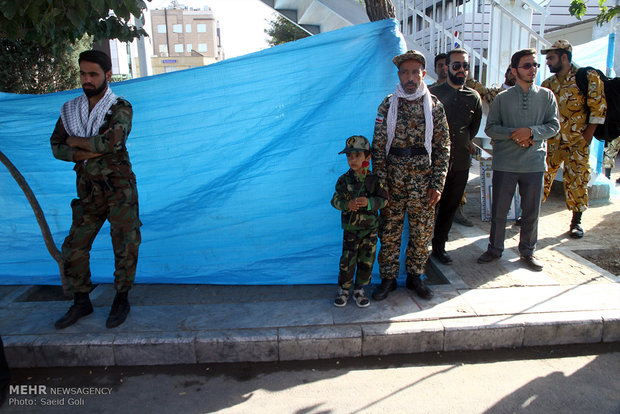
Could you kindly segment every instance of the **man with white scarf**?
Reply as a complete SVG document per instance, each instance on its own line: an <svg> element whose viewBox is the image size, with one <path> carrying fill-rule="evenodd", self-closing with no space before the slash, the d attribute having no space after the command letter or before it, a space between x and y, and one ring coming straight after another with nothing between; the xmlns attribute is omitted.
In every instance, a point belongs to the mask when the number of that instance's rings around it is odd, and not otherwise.
<svg viewBox="0 0 620 414"><path fill-rule="evenodd" d="M372 146L372 156L373 170L388 190L389 198L388 206L381 210L379 236L381 243L378 260L382 282L372 295L374 300L383 300L396 288L400 265L399 256L405 212L409 222L409 239L406 254L407 288L413 290L423 299L430 299L434 294L425 284L424 275L433 228L435 207L440 198L448 168L450 147L448 126L443 106L435 96L431 95L424 81L426 60L423 54L413 50L392 59L398 69L399 82L395 92L384 99L378 109Z"/></svg>
<svg viewBox="0 0 620 414"><path fill-rule="evenodd" d="M110 221L110 230L115 258L115 283L116 295L106 325L110 329L124 322L130 310L128 295L135 278L139 246L141 239L137 187L126 146L126 141L131 130L132 108L129 102L116 96L107 85L112 75L110 57L103 52L91 50L81 53L79 58L80 78L84 94L64 104L50 140L53 154L57 159L75 163L77 196L71 203L73 218L71 229L62 246L65 276L70 282L74 297L74 303L65 315L54 324L57 329L66 328L94 311L88 293L93 289L89 264L90 250L97 234L106 220Z"/></svg>

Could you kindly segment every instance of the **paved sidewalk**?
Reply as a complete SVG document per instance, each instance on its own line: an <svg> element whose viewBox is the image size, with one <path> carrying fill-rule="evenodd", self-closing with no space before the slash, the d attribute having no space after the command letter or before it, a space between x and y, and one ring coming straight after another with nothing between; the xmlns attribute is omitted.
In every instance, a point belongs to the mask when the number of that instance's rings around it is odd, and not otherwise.
<svg viewBox="0 0 620 414"><path fill-rule="evenodd" d="M473 350L542 345L620 341L620 278L584 259L576 251L603 248L620 255L618 236L609 236L609 222L618 223L620 200L594 204L584 215L585 238L576 242L565 234L571 216L564 210L562 197L551 198L543 207L538 255L545 264L544 272L532 272L522 266L517 255L518 228L508 228L505 254L497 263L478 265L475 259L486 249L489 225L479 219L479 181L472 166L466 211L476 224L470 228L454 224L447 249L455 261L450 267L431 263L451 283L434 285L435 297L430 301L422 300L404 288L404 280L399 280L399 288L384 301L371 303L370 308L358 309L352 300L345 308L333 307L336 285L274 286L137 285L130 293L131 312L126 322L116 329L105 329L105 322L114 294L112 285L99 285L90 295L96 310L73 326L61 331L54 329L53 324L69 307L70 301L22 301L38 287L24 286L0 286L0 331L11 367L143 365L249 361L279 361L458 350Z"/></svg>

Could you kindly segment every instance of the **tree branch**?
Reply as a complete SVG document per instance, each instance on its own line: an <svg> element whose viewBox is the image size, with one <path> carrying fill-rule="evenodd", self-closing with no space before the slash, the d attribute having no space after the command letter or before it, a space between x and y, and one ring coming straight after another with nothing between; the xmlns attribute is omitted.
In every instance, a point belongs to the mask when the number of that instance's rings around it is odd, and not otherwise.
<svg viewBox="0 0 620 414"><path fill-rule="evenodd" d="M47 248L52 257L58 264L62 284L65 295L72 296L69 292L69 284L64 275L64 266L62 256L60 252L57 248L43 212L34 194L23 176L10 160L0 150L0 161L4 164L20 187L28 200L34 213L40 228Z"/></svg>

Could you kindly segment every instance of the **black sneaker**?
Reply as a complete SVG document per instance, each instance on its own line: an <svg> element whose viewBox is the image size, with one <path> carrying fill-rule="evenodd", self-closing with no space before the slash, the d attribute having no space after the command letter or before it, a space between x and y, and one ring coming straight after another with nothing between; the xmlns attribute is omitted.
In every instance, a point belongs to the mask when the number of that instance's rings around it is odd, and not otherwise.
<svg viewBox="0 0 620 414"><path fill-rule="evenodd" d="M573 238L581 238L584 236L584 232L580 224L571 224L570 231L570 236Z"/></svg>
<svg viewBox="0 0 620 414"><path fill-rule="evenodd" d="M350 291L348 289L346 290L341 288L341 286L338 290L338 294L334 301L334 306L338 307L342 307L346 306L347 303L350 295Z"/></svg>
<svg viewBox="0 0 620 414"><path fill-rule="evenodd" d="M363 288L358 288L360 289L354 289L353 291L353 295L357 306L361 308L369 307L370 303L369 299L365 296L365 293Z"/></svg>

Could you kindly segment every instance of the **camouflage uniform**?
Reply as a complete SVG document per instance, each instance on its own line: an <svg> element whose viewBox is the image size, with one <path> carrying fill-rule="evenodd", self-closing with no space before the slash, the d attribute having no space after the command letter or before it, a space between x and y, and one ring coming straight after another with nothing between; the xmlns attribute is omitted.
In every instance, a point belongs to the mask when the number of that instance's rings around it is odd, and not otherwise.
<svg viewBox="0 0 620 414"><path fill-rule="evenodd" d="M604 169L613 169L615 164L615 159L620 149L620 136L612 141L608 142L606 147L604 151L603 166Z"/></svg>
<svg viewBox="0 0 620 414"><path fill-rule="evenodd" d="M405 212L407 212L409 223L409 241L406 253L406 273L419 275L424 273L433 228L435 208L428 205L427 189L431 188L442 192L448 168L450 145L448 126L443 107L436 97L432 96L433 133L432 146L432 165L427 154L407 156L386 155L387 129L387 115L390 104L390 95L384 99L378 109L372 145L372 154L373 170L387 187L389 192L389 205L381 210L379 236L381 243L378 259L382 279L397 279L399 271L399 252ZM399 99L395 136L390 148L424 148L425 124L423 105L423 98L411 102L404 99Z"/></svg>
<svg viewBox="0 0 620 414"><path fill-rule="evenodd" d="M84 161L76 162L74 169L76 173L77 199L72 200L73 222L69 233L62 246L65 275L71 283L74 292L90 292L92 288L89 260L92 243L106 219L110 222L112 243L115 257L115 287L118 292L128 291L134 283L138 255L138 251L141 240L136 179L133 173L126 146L126 141L131 129L132 115L132 108L129 102L119 98L106 115L98 135L88 138L92 153L102 153L101 156ZM53 154L57 159L73 162L75 153L79 150L66 145L66 140L69 136L60 117L50 140Z"/></svg>
<svg viewBox="0 0 620 414"><path fill-rule="evenodd" d="M504 90L503 86L498 88L489 87L485 87L482 83L472 78L466 81L465 85L468 87L473 89L477 91L481 97L482 101L490 105L494 99L498 94Z"/></svg>
<svg viewBox="0 0 620 414"><path fill-rule="evenodd" d="M357 264L357 275L355 281L355 286L364 286L370 283L372 268L375 260L376 252L378 220L378 210L386 206L387 202L387 194L383 186L379 181L378 176L371 172L365 175L359 175L350 170L338 179L331 203L335 208L342 211L341 219L343 231L343 250L340 262L339 285L345 290L353 286L353 278ZM368 207L353 211L347 210L347 202L358 197L366 197L368 201Z"/></svg>
<svg viewBox="0 0 620 414"><path fill-rule="evenodd" d="M606 103L603 83L594 70L587 71L588 83L588 90L587 107L591 109L589 119L586 110L586 99L580 92L575 79L577 67L573 65L567 76L561 78L556 74L542 82L541 86L551 89L556 96L559 110L561 128L559 133L553 138L547 141L547 165L548 169L545 176L544 201L548 196L555 176L560 166L564 161L563 177L567 208L574 212L584 212L588 203L587 185L590 179L589 152L589 145L583 137L583 133L589 123L603 123L606 115Z"/></svg>

